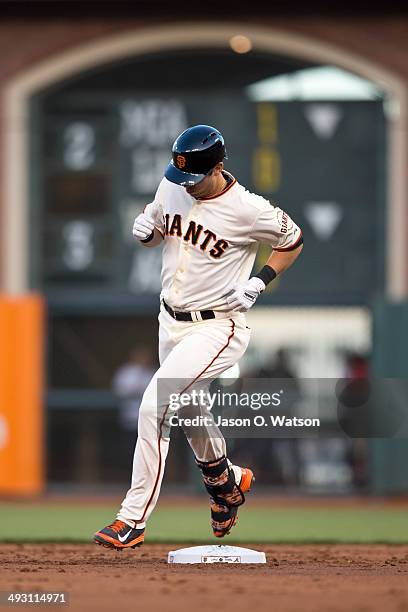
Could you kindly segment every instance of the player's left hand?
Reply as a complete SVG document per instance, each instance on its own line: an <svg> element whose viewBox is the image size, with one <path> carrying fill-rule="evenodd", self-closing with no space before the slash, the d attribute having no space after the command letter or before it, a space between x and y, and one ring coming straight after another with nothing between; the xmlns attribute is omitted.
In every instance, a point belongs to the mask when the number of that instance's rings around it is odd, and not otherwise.
<svg viewBox="0 0 408 612"><path fill-rule="evenodd" d="M265 284L259 277L252 277L245 283L234 288L232 293L227 297L226 301L231 310L237 312L246 312L254 305L261 292L265 290Z"/></svg>

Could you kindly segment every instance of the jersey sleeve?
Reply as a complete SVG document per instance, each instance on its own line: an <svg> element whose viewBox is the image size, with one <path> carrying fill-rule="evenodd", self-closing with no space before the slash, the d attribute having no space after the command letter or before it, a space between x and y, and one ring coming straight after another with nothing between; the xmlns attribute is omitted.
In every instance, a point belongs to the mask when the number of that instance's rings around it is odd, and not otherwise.
<svg viewBox="0 0 408 612"><path fill-rule="evenodd" d="M268 243L277 251L289 251L295 249L302 241L302 234L301 230L295 222L291 219L287 213L278 207L270 205L261 210L254 222L249 235L252 239Z"/></svg>
<svg viewBox="0 0 408 612"><path fill-rule="evenodd" d="M143 212L151 218L153 219L156 228L162 235L164 238L164 222L163 205L162 205L164 194L164 185L162 181L159 185L155 195L154 200L146 205Z"/></svg>

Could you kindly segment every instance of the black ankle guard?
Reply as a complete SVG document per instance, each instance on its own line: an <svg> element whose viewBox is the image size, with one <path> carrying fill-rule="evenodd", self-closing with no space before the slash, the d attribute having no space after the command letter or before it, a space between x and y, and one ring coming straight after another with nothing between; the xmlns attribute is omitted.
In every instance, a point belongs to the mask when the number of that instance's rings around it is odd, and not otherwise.
<svg viewBox="0 0 408 612"><path fill-rule="evenodd" d="M198 466L202 472L204 484L207 491L216 504L223 505L230 507L234 507L242 505L245 501L245 497L240 488L236 483L234 473L230 468L226 456L212 462L202 462L195 459Z"/></svg>

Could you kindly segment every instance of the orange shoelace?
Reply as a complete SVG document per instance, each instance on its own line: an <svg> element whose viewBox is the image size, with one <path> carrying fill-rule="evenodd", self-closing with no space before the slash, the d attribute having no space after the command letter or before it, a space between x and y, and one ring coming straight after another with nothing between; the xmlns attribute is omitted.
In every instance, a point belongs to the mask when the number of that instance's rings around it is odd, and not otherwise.
<svg viewBox="0 0 408 612"><path fill-rule="evenodd" d="M117 533L126 525L123 521L119 520L115 520L109 527L111 529L115 532Z"/></svg>

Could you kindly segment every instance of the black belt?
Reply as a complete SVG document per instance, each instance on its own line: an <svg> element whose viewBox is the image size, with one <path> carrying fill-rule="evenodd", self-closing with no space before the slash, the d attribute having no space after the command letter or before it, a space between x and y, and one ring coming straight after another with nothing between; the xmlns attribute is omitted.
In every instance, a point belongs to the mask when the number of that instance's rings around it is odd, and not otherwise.
<svg viewBox="0 0 408 612"><path fill-rule="evenodd" d="M163 299L162 301L163 305L166 310L175 320L180 321L188 321L195 322L199 321L201 316L201 320L205 320L214 319L215 315L214 311L210 310L197 311L195 312L196 318L189 312L174 311Z"/></svg>

